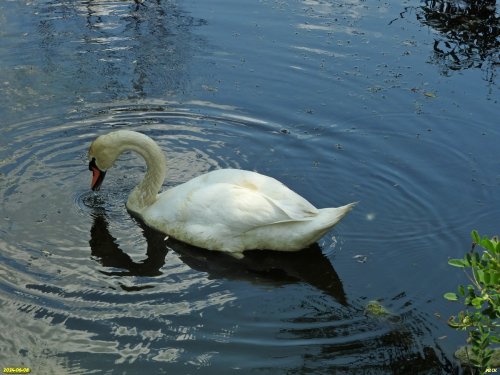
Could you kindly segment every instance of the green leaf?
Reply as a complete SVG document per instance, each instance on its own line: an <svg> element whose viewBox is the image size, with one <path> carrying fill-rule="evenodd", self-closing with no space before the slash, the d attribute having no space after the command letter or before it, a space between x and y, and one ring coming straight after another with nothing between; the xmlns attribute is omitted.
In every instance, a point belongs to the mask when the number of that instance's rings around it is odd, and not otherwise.
<svg viewBox="0 0 500 375"><path fill-rule="evenodd" d="M491 279L491 273L487 271L483 271L483 283L486 285L490 285Z"/></svg>
<svg viewBox="0 0 500 375"><path fill-rule="evenodd" d="M491 240L487 238L484 238L481 242L481 246L490 251L493 253L495 252L495 246Z"/></svg>
<svg viewBox="0 0 500 375"><path fill-rule="evenodd" d="M479 309L482 305L483 299L479 297L478 297L471 299L471 304L475 307Z"/></svg>
<svg viewBox="0 0 500 375"><path fill-rule="evenodd" d="M463 259L449 259L448 262L449 265L456 267L464 268L466 265Z"/></svg>
<svg viewBox="0 0 500 375"><path fill-rule="evenodd" d="M477 230L472 230L471 236L474 243L471 251L465 253L463 259L449 259L448 263L452 266L460 268L470 268L470 270L464 270L467 276L473 285L458 285L456 293L447 293L443 295L445 299L453 301L459 300L465 304L466 310L459 312L457 317L452 316L448 321L448 325L453 328L468 332L467 342L471 344L468 358L470 364L478 366L483 374L488 367L493 351L489 348L500 343L498 318L500 314L500 243L497 237L488 238L486 235L481 238Z"/></svg>
<svg viewBox="0 0 500 375"><path fill-rule="evenodd" d="M463 285L459 285L458 287L458 291L461 296L465 296L465 289Z"/></svg>
<svg viewBox="0 0 500 375"><path fill-rule="evenodd" d="M499 284L500 282L500 272L496 271L493 271L489 274L491 275L490 284L494 286Z"/></svg>
<svg viewBox="0 0 500 375"><path fill-rule="evenodd" d="M471 261L470 261L473 267L475 267L479 264L481 259L480 258L479 254L475 252L473 252L471 256Z"/></svg>
<svg viewBox="0 0 500 375"><path fill-rule="evenodd" d="M449 326L455 329L460 329L464 326L463 325L459 320L458 322L455 316L451 316L448 320L447 323Z"/></svg>
<svg viewBox="0 0 500 375"><path fill-rule="evenodd" d="M476 244L479 244L481 240L481 239L477 231L478 230L474 230L471 232L471 236L473 240Z"/></svg>
<svg viewBox="0 0 500 375"><path fill-rule="evenodd" d="M464 258L464 262L465 266L470 267L472 264L472 257L471 253L467 253Z"/></svg>
<svg viewBox="0 0 500 375"><path fill-rule="evenodd" d="M476 296L474 287L473 286L469 284L467 287L468 296L473 298L474 297Z"/></svg>
<svg viewBox="0 0 500 375"><path fill-rule="evenodd" d="M474 271L477 281L482 284L485 284L485 273L484 271L479 269L475 269Z"/></svg>
<svg viewBox="0 0 500 375"><path fill-rule="evenodd" d="M451 301L457 301L458 299L458 297L456 293L449 292L444 294L444 298Z"/></svg>

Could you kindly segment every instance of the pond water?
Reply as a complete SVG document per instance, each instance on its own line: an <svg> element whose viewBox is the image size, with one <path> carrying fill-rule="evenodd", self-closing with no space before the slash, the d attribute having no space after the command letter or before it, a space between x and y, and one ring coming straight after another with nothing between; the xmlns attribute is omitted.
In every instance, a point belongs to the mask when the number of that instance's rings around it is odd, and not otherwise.
<svg viewBox="0 0 500 375"><path fill-rule="evenodd" d="M443 374L462 371L452 354L466 339L446 326L446 319L460 308L441 297L465 279L462 273L446 265L449 257L459 257L469 249L472 228L490 236L499 232L500 205L499 90L499 15L494 3L334 0L188 1L146 0L142 6L130 1L99 0L1 1L0 6L0 199L0 364L4 367L30 366L34 374L211 374L215 373L296 374ZM145 167L138 157L126 153L109 173L99 194L90 193L86 151L95 136L117 129L134 129L153 137L167 153L169 171L164 189L216 168L233 167L254 170L279 179L318 207L337 206L356 200L361 203L313 248L295 254L249 253L242 262L159 237L129 216L124 205L129 192L141 178ZM375 300L390 312L378 317L365 309Z"/></svg>

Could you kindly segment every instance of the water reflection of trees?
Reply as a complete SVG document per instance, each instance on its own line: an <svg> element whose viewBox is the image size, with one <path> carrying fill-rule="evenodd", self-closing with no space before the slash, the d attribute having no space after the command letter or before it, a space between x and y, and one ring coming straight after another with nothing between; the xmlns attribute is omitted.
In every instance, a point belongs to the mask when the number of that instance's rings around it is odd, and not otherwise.
<svg viewBox="0 0 500 375"><path fill-rule="evenodd" d="M171 92L185 92L190 83L187 74L187 67L195 49L203 41L193 33L193 28L204 24L205 20L192 17L179 6L169 1L151 0L144 6L137 7L133 1L80 0L76 1L60 1L53 0L33 6L39 21L35 39L39 39L40 46L38 50L43 57L41 70L51 76L48 89L52 92L62 93L66 96L72 96L76 93L79 101L102 101L149 97L162 97Z"/></svg>
<svg viewBox="0 0 500 375"><path fill-rule="evenodd" d="M496 12L496 0L469 0L465 1L443 0L426 0L417 13L417 19L439 32L435 37L432 60L443 68L443 73L447 74L450 70L458 70L470 68L480 68L486 75L485 79L493 84L495 77L495 68L499 65L500 43L500 19Z"/></svg>

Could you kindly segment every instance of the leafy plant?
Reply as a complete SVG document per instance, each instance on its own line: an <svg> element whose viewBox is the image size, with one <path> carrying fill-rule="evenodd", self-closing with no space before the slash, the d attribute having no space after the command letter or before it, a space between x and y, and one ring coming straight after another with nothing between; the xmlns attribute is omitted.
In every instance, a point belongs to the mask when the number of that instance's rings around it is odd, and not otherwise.
<svg viewBox="0 0 500 375"><path fill-rule="evenodd" d="M467 341L470 345L470 352L467 356L469 364L477 368L483 373L491 371L491 361L494 350L493 345L500 343L500 243L497 237L489 238L485 236L481 238L476 230L471 232L473 242L471 251L465 254L464 259L451 259L447 262L452 266L462 268L470 282L467 286L459 285L456 293L451 292L444 294L444 298L451 301L462 301L466 309L459 312L457 316L451 316L447 324L454 329L468 331ZM481 254L476 251L477 247L481 248Z"/></svg>

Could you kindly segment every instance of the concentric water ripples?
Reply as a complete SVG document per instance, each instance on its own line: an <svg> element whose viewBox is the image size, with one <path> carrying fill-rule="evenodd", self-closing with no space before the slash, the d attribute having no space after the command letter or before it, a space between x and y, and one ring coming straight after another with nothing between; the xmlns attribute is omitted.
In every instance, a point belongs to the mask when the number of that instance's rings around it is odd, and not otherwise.
<svg viewBox="0 0 500 375"><path fill-rule="evenodd" d="M12 126L6 133L9 144L0 168L2 206L0 291L3 308L0 317L4 326L23 332L5 331L15 339L3 344L4 352L21 359L60 356L45 367L63 367L76 373L102 367L102 360L79 358L79 353L103 355L110 364L131 366L130 371L153 367L159 363L169 363L169 369L206 368L241 362L241 370L294 368L297 372L302 365L324 371L334 368L347 373L352 366L383 371L404 358L412 365L419 361L435 369L446 365L430 333L433 328L427 313L422 311L426 281L409 294L412 277L384 289L380 286L391 277L402 277L399 272L381 274L385 265L396 266L403 250L406 263L420 263L432 253L428 241L451 241L453 236L441 233L466 224L460 219L445 213L433 194L457 175L452 169L465 164L474 169L473 159L442 140L447 131L433 131L432 136L354 129L348 126L324 125L314 129L290 128L239 113L236 109L204 103L149 103L141 105L124 103L110 108L93 108L83 117L59 125L48 119ZM321 247L306 255L249 257L244 265L157 237L129 216L124 207L127 195L145 171L141 160L127 153L108 174L101 193L88 192L87 147L97 134L120 128L135 129L153 137L166 152L170 164L166 188L216 168L233 167L254 169L277 177L321 207L362 200L352 216L320 242ZM383 319L366 313L365 306L374 296L392 313ZM344 285L344 277L352 285L356 272L368 273L358 279L372 285L360 291ZM352 258L358 252L369 255L366 264L360 264ZM423 236L421 220L429 221ZM439 276L429 273L430 283Z"/></svg>
<svg viewBox="0 0 500 375"><path fill-rule="evenodd" d="M364 222L362 236L355 225L345 229L344 236L354 236L360 251L373 251L377 248L384 253L375 254L377 258L382 257L391 264L395 264L397 258L403 256L406 263L422 262L433 257L437 263L455 254L442 254L454 246L459 250L471 227L471 218L480 217L486 214L493 220L499 213L498 209L484 204L495 200L495 188L499 182L495 175L482 172L480 166L489 163L484 151L494 146L495 134L484 125L476 124L472 127L463 120L451 117L433 118L418 116L411 117L394 114L376 118L357 118L350 127L347 123L341 128L332 127L327 138L337 140L330 147L333 163L339 166L350 165L339 172L331 171L343 179L334 190L340 194L348 194L362 202L353 214L359 216L354 220ZM409 122L414 123L412 132L395 130L395 124ZM465 139L453 138L458 130L468 135ZM329 193L321 183L318 187L320 196ZM382 122L389 122L388 126L382 126Z"/></svg>
<svg viewBox="0 0 500 375"><path fill-rule="evenodd" d="M7 315L1 317L7 327L4 334L18 339L4 344L3 353L22 362L64 354L70 364L56 360L44 362L42 371L61 372L61 367L88 367L93 362L82 364L76 360L77 353L110 354L115 364L132 363L137 360L174 361L200 366L212 356L203 349L209 346L204 337L225 343L232 334L225 321L220 321L218 314L235 299L234 292L206 273L195 271L177 254L166 248L154 255L143 253L147 245L143 231L125 212L124 203L129 192L145 171L139 159L132 155L124 155L107 179L105 189L97 195L88 191L89 178L86 157L87 147L97 134L119 128L136 129L154 137L166 151L169 161L169 178L166 185L179 183L212 169L227 167L249 167L249 158L266 163L267 142L259 144L256 139L285 136L276 126L238 114L229 108L218 107L215 112L205 103L202 109L207 115L195 114L199 105L171 108L166 105L125 106L99 110L84 119L77 119L64 124L51 124L50 118L11 127L4 137L10 140L2 165L2 258L1 291ZM162 346L169 340L189 343L170 348ZM245 155L243 141L253 144L252 155ZM234 327L239 327L238 319L231 316L229 320ZM204 325L219 327L204 333ZM162 344L154 347L151 343L159 340ZM188 348L196 341L196 349ZM36 323L24 324L34 318ZM35 369L39 368L32 362L28 362Z"/></svg>
<svg viewBox="0 0 500 375"><path fill-rule="evenodd" d="M495 191L498 186L498 177L481 171L490 161L484 152L494 146L497 134L478 122L472 126L462 119L447 116L430 118L419 116L409 117L395 114L384 118L357 118L350 127L334 128L329 132L339 140L334 161L340 165L345 163L356 166L343 171L344 179L356 182L351 185L341 185L338 189L352 189L352 195L360 197L361 201L353 215L357 224L343 230L343 235L349 238L349 247L354 254L361 254L349 260L336 256L337 268L350 267L351 271L371 275L369 279L359 276L354 284L360 295L359 303L375 297L402 319L397 331L404 332L407 339L416 336L418 340L391 355L412 358L417 347L423 358L428 356L430 348L436 346L429 338L431 332L443 326L443 322L435 319L439 314L434 304L441 293L453 288L444 277L448 271L447 258L461 255L467 247L468 234L474 226L474 218L480 218L483 223L485 214L494 223L500 212L497 207L492 207L485 202L495 202ZM413 121L412 132L395 130L395 124ZM383 343L392 330L374 340ZM380 126L385 121L391 122L389 126ZM465 138L456 137L460 131ZM384 358L382 350L379 355Z"/></svg>
<svg viewBox="0 0 500 375"><path fill-rule="evenodd" d="M170 256L163 271L168 273L168 280L161 279L133 277L129 280L121 280L119 276L103 277L95 260L89 257L89 230L96 218L110 220L110 229L118 243L131 252L132 264L139 264L144 255L145 245L140 227L126 214L123 203L134 182L143 173L139 162L128 154L121 161L114 178L108 178L109 193L97 195L88 192L88 171L86 167L86 149L97 133L121 127L138 129L154 137L170 153L169 183L177 183L214 168L238 166L224 157L235 150L224 151L224 129L215 136L210 136L210 125L196 123L201 116L180 112L169 112L165 107L158 111L146 107L115 108L93 117L64 124L46 125L50 120L40 119L46 126L39 128L36 123L21 124L3 135L10 140L1 166L2 200L2 264L1 281L3 298L15 298L18 310L42 320L39 324L50 330L54 319L59 323L53 326L54 332L63 329L61 322L88 325L98 319L110 319L129 314L139 319L164 314L185 315L210 306L221 306L234 298L201 274L201 278L175 256ZM188 293L190 289L203 290L210 288L197 298L166 303L163 295ZM4 354L17 354L20 346L31 356L34 343L28 342L5 349ZM86 351L92 346L94 332L85 336L75 350ZM49 340L45 345L55 352L72 351ZM22 332L15 335L22 341ZM128 295L127 291L142 290ZM29 339L32 335L28 332L23 333Z"/></svg>

